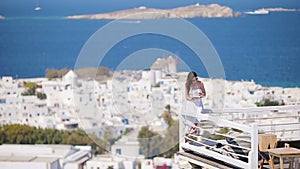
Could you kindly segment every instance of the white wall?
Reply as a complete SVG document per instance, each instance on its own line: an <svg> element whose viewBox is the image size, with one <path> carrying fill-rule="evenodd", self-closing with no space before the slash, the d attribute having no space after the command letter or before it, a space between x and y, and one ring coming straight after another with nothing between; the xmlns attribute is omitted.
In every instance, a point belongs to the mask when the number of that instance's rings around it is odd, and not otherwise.
<svg viewBox="0 0 300 169"><path fill-rule="evenodd" d="M9 162L1 161L0 164L0 168L3 169L60 169L60 167L58 165L54 164L53 165L45 162L13 162L15 161Z"/></svg>
<svg viewBox="0 0 300 169"><path fill-rule="evenodd" d="M120 164L118 163L120 162L108 161L87 161L86 166L87 169L98 169L98 168L102 169L106 169L110 166L111 166L115 169L119 169Z"/></svg>
<svg viewBox="0 0 300 169"><path fill-rule="evenodd" d="M76 163L69 163L65 164L65 165L63 169L78 169L78 164Z"/></svg>
<svg viewBox="0 0 300 169"><path fill-rule="evenodd" d="M119 145L112 145L111 152L112 154L124 156L125 157L138 158L143 155L140 155L139 152L139 144L137 144L139 143L135 144L125 145L127 144ZM116 154L116 150L119 149L121 149L121 154Z"/></svg>

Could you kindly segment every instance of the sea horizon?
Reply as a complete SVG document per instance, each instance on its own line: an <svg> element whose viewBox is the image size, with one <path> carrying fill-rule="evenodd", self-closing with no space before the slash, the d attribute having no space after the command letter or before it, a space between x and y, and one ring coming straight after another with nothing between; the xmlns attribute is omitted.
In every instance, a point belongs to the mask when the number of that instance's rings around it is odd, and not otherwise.
<svg viewBox="0 0 300 169"><path fill-rule="evenodd" d="M236 81L253 81L264 86L295 87L300 87L300 77L296 74L300 71L298 65L300 62L300 40L296 37L300 32L300 22L299 20L300 12L271 12L267 15L244 15L240 17L230 18L198 18L186 19L186 21L191 23L204 33L211 42L219 56L224 68L226 76L225 80ZM32 4L28 4L22 8L18 16L13 10L0 14L8 18L0 20L0 36L2 40L0 43L0 76L11 76L15 78L24 78L45 77L46 69L64 69L62 68L74 69L77 57L87 41L93 34L112 20L90 20L86 19L74 20L66 19L66 16L80 14L93 13L98 8L94 7L88 11L88 8L79 12L78 8L73 10L69 9L64 13L58 9L56 14L46 8L54 7L46 2L41 5L43 9L38 12L31 10L31 13L24 9L28 9ZM201 61L195 60L199 57L187 46L171 38L152 35L143 35L129 38L118 43L110 50L99 65L107 67L114 72L125 58L137 51L152 48L158 48L168 52L162 53L154 57L164 57L170 53L177 56L192 70L197 71L201 77L208 78L207 71ZM236 11L244 11L258 9L264 7L274 7L297 8L298 4L262 5L256 4L249 5L249 8L236 2L231 7ZM108 12L142 6L140 3L133 3L125 6L112 6L108 9L99 11ZM176 2L178 4L168 5L149 5L145 4L145 6L160 8L168 8L194 4L195 1L189 1L184 3ZM226 5L224 2L220 5Z"/></svg>

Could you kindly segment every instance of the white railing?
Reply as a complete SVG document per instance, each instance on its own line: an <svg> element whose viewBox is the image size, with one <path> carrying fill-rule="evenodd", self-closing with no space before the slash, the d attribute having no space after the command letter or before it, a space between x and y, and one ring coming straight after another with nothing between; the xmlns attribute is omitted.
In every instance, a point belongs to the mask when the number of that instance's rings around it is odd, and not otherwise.
<svg viewBox="0 0 300 169"><path fill-rule="evenodd" d="M187 150L194 153L199 155L203 155L212 159L215 159L234 166L246 169L250 169L257 168L258 164L258 128L256 123L250 124L252 125L247 125L227 120L213 113L205 114L200 114L195 113L197 108L193 104L187 103L182 109L180 124L180 132L179 130L180 138L180 151L183 152ZM219 135L237 140L248 141L250 146L233 145L228 143L224 142L226 140L214 140L208 137L204 136L203 132L198 136L196 140L191 138L186 135L188 128L192 125L191 117L206 121L214 125L209 129L205 129L204 126L200 127L200 131L207 130L213 135ZM247 152L245 155L234 152L219 153L225 150L210 145L205 143L207 141L218 143L225 145L242 149ZM222 128L228 128L232 129L237 130L242 133L248 135L247 139L243 138L240 138L226 134L218 133L217 130ZM235 157L241 157L246 159L245 161ZM195 159L191 159L191 163L195 162ZM204 166L208 167L208 163ZM214 168L212 165L210 168Z"/></svg>
<svg viewBox="0 0 300 169"><path fill-rule="evenodd" d="M249 125L252 123L258 123L258 129L259 133L275 134L280 141L287 141L300 140L300 106L269 106L267 107L243 108L237 109L233 109L213 110L214 114L217 114L225 119L239 123Z"/></svg>

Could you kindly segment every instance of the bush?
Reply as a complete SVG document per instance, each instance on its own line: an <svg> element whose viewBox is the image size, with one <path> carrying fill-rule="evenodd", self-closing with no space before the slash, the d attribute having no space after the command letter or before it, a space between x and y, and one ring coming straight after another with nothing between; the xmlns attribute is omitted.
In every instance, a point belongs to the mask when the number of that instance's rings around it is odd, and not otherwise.
<svg viewBox="0 0 300 169"><path fill-rule="evenodd" d="M3 144L60 144L83 145L91 145L94 154L101 154L107 151L103 149L103 148L96 144L83 130L79 129L73 131L69 131L53 129L46 128L46 129L42 128L38 128L26 125L16 124L4 124L0 126L0 145ZM98 138L98 142L106 142Z"/></svg>
<svg viewBox="0 0 300 169"><path fill-rule="evenodd" d="M277 101L272 101L269 99L265 99L259 102L254 103L259 107L266 106L279 106L279 102Z"/></svg>
<svg viewBox="0 0 300 169"><path fill-rule="evenodd" d="M20 95L26 96L29 95L35 95L36 94L36 90L37 86L36 83L30 82L24 82L24 85L26 89L27 90Z"/></svg>
<svg viewBox="0 0 300 169"><path fill-rule="evenodd" d="M37 94L37 98L41 99L39 100L43 100L47 99L47 97L45 93L38 92Z"/></svg>

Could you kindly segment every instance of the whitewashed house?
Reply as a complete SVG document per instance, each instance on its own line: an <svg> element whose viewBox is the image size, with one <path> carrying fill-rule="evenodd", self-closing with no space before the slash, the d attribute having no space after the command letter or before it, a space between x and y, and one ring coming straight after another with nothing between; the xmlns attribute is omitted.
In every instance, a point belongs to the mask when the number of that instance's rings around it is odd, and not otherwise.
<svg viewBox="0 0 300 169"><path fill-rule="evenodd" d="M111 147L111 153L116 156L121 157L132 160L143 159L144 159L144 156L139 144L137 137L137 130L133 130L129 135L124 136L123 135L121 139L114 143Z"/></svg>
<svg viewBox="0 0 300 169"><path fill-rule="evenodd" d="M78 86L78 76L74 71L70 70L69 72L62 77L62 81L67 85L69 84L70 85L76 87L74 86Z"/></svg>
<svg viewBox="0 0 300 169"><path fill-rule="evenodd" d="M106 169L110 167L114 168L115 169L124 169L124 167L122 163L122 159L116 159L111 156L112 155L107 154L105 155L100 155L95 157L88 161L87 161L86 165L86 169ZM133 169L132 167L131 169Z"/></svg>
<svg viewBox="0 0 300 169"><path fill-rule="evenodd" d="M39 145L41 144L33 145L13 145L5 144L0 146L0 169L22 169L26 168L35 169L83 169L87 160L91 158L91 146L82 146L60 145Z"/></svg>

